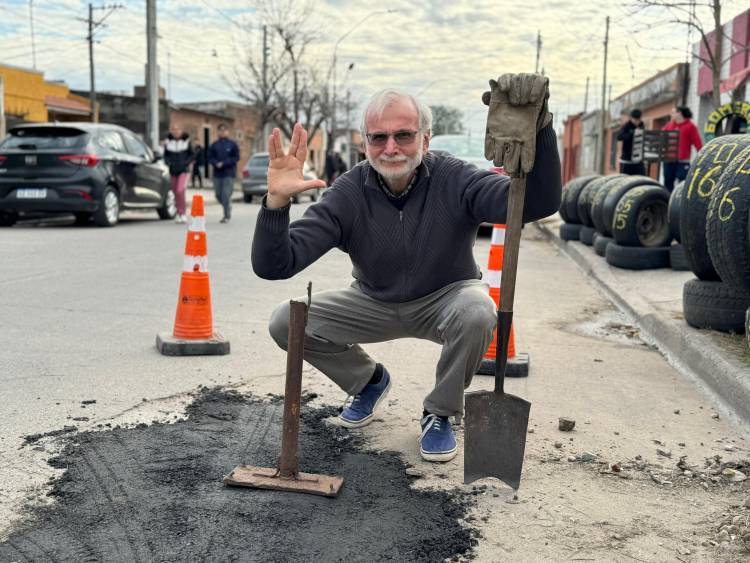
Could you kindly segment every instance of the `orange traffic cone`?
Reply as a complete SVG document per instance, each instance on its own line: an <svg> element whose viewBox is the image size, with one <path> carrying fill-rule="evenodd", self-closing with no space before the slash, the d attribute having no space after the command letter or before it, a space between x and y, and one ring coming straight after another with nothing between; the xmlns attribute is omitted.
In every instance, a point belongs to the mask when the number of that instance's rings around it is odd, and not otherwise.
<svg viewBox="0 0 750 563"><path fill-rule="evenodd" d="M161 333L157 335L157 347L163 355L216 355L229 353L229 342L213 330L209 277L207 265L207 242L205 228L204 203L202 195L194 195L191 207L191 218L186 240L185 253L173 333L169 334Z"/></svg>
<svg viewBox="0 0 750 563"><path fill-rule="evenodd" d="M489 293L498 308L500 303L501 282L506 224L495 224L493 228L488 265L487 280L490 286ZM508 359L505 376L510 377L528 377L529 363L529 354L516 354L514 339L514 330L512 324L508 347ZM481 375L494 375L496 357L497 353L497 330L495 330L492 341L482 361L477 373Z"/></svg>

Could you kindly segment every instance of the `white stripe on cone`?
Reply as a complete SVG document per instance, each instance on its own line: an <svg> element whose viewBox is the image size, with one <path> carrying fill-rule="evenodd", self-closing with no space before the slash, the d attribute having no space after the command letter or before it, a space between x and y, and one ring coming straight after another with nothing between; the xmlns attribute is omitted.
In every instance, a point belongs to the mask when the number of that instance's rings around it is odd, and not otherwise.
<svg viewBox="0 0 750 563"><path fill-rule="evenodd" d="M494 227L492 234L491 244L496 245L504 245L505 241L505 228Z"/></svg>
<svg viewBox="0 0 750 563"><path fill-rule="evenodd" d="M188 230L194 232L205 232L206 228L205 217L203 216L191 216L190 224Z"/></svg>
<svg viewBox="0 0 750 563"><path fill-rule="evenodd" d="M207 256L185 256L183 263L183 272L192 272L197 271L205 273L208 271L207 262ZM197 264L198 269L194 269Z"/></svg>
<svg viewBox="0 0 750 563"><path fill-rule="evenodd" d="M501 288L501 280L502 272L495 270L490 270L487 274L487 281L491 289L492 288Z"/></svg>

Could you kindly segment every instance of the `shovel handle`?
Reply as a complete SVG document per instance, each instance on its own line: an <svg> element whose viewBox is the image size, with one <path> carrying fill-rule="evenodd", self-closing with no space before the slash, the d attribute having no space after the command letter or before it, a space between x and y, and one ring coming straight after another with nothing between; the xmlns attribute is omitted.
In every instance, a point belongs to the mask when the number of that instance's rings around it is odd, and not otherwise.
<svg viewBox="0 0 750 563"><path fill-rule="evenodd" d="M495 392L502 394L504 387L504 377L508 356L508 347L512 322L516 277L522 225L523 210L526 188L526 177L512 177L509 188L506 221L506 234L501 279L500 306L498 310L498 320L497 337L498 347L495 366Z"/></svg>

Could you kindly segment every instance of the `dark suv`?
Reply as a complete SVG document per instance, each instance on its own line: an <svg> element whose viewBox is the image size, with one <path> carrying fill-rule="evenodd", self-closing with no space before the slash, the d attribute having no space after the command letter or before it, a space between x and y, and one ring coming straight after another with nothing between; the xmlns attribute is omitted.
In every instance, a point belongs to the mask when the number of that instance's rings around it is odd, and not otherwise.
<svg viewBox="0 0 750 563"><path fill-rule="evenodd" d="M163 162L132 132L122 127L108 124L73 123L21 125L10 129L7 136L0 144L0 226L12 226L20 216L41 213L73 213L78 224L92 220L99 226L113 226L118 222L121 208L141 209L151 208L156 210L161 219L170 219L176 215L174 193L170 190L169 173Z"/></svg>

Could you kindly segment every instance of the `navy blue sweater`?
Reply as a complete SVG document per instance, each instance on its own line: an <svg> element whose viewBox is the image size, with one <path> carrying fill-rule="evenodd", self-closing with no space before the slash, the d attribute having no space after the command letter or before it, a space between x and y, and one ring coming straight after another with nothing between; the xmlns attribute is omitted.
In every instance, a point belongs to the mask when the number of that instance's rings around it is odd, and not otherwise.
<svg viewBox="0 0 750 563"><path fill-rule="evenodd" d="M255 274L266 279L286 279L301 271L334 247L349 254L353 264L353 276L364 293L378 300L389 302L405 302L422 297L456 281L481 278L481 272L474 259L473 248L478 227L482 222L505 223L510 178L485 170L481 170L442 151L430 151L423 157L418 182L412 189L402 210L397 209L379 186L375 171L365 160L337 179L318 202L307 209L302 218L289 224L289 207L270 209L263 204L258 217L252 245L252 263ZM560 165L554 130L549 126L538 134L535 166L528 178L523 222L534 221L555 213L559 208L561 193Z"/></svg>

